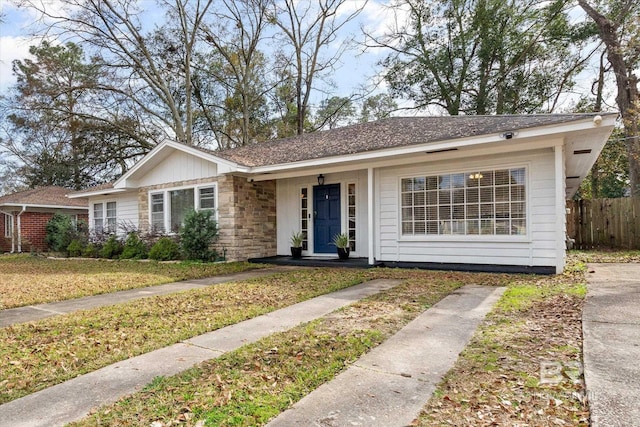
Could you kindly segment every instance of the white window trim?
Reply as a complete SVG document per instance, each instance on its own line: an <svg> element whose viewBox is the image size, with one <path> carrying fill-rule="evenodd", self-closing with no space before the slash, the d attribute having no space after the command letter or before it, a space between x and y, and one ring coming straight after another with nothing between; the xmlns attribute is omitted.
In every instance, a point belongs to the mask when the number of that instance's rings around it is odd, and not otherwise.
<svg viewBox="0 0 640 427"><path fill-rule="evenodd" d="M490 164L462 170L452 168L427 170L421 173L419 172L408 173L397 176L397 209L396 213L397 219L397 242L474 242L495 242L528 243L532 242L531 223L531 178L530 173L531 169L529 161L524 163ZM520 235L466 235L454 234L448 235L440 234L406 235L402 235L402 179L413 178L419 176L429 176L449 174L466 174L483 170L515 169L518 168L525 168L525 189L526 195L525 199L526 207L526 234Z"/></svg>
<svg viewBox="0 0 640 427"><path fill-rule="evenodd" d="M105 200L93 203L91 211L91 227L94 231L102 233L116 233L118 228L117 221L118 214L117 213L118 208L118 204L116 200ZM96 206L100 204L100 208L102 223L99 231L98 228L100 228L96 226ZM107 217L107 204L114 203L116 207L115 212L115 216L111 217ZM114 228L113 230L108 227L108 219L112 218L114 219ZM77 214L76 216L76 225L77 223Z"/></svg>
<svg viewBox="0 0 640 427"><path fill-rule="evenodd" d="M14 227L13 220L13 215L7 214L5 212L4 217L4 226L5 228L4 233L4 237L7 238L12 238L13 236L13 225Z"/></svg>
<svg viewBox="0 0 640 427"><path fill-rule="evenodd" d="M164 188L148 192L148 218L149 226L152 227L152 196L158 194L163 194L163 225L165 234L176 234L170 230L170 201L169 192L174 191L193 189L194 193L194 209L199 211L200 201L200 189L214 187L214 202L215 208L211 209L208 208L204 210L211 210L214 215L214 219L218 221L219 200L218 193L218 187L217 182L203 184L180 186Z"/></svg>

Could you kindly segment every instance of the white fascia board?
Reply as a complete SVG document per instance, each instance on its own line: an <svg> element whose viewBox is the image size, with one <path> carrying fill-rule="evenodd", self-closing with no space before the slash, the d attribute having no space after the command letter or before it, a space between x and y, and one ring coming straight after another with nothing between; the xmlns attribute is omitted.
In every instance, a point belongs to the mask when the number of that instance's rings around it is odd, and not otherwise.
<svg viewBox="0 0 640 427"><path fill-rule="evenodd" d="M507 141L512 144L516 144L519 140L526 139L550 137L577 131L583 131L595 127L614 125L616 117L612 115L603 117L600 125L595 124L592 118L587 118L583 120L555 125L542 126L520 130L515 128L512 130L517 134L511 139L507 140L500 134L489 134L452 140L448 140L374 151L295 162L256 167L251 168L251 174L267 174L275 172L283 172L289 170L324 166L364 161L373 161L393 157L429 152L454 149Z"/></svg>
<svg viewBox="0 0 640 427"><path fill-rule="evenodd" d="M127 172L114 182L114 188L119 189L133 188L135 186L131 179L134 175L163 151L169 149L178 150L213 163L225 166L230 171L242 171L247 172L249 168L241 166L236 163L186 145L170 140L166 140L156 146Z"/></svg>
<svg viewBox="0 0 640 427"><path fill-rule="evenodd" d="M56 205L34 204L14 203L8 203L2 204L2 208L7 207L28 208L54 209L59 209L80 210L88 210L88 207Z"/></svg>
<svg viewBox="0 0 640 427"><path fill-rule="evenodd" d="M72 194L65 195L66 197L71 199L80 198L99 196L114 194L123 193L131 190L132 189L121 188L115 189L117 188L108 188L104 189L90 191L79 191Z"/></svg>

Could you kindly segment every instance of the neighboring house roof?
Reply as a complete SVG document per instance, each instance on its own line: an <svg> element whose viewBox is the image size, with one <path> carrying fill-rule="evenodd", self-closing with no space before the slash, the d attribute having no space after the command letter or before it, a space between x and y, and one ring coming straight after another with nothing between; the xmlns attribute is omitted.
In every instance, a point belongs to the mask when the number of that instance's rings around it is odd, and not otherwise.
<svg viewBox="0 0 640 427"><path fill-rule="evenodd" d="M210 153L241 165L251 167L268 166L394 148L484 135L495 134L536 127L562 124L592 118L603 113L591 113L587 114L556 114L477 116L402 117L396 117L323 131L220 151Z"/></svg>
<svg viewBox="0 0 640 427"><path fill-rule="evenodd" d="M88 209L88 198L79 198L71 199L65 196L73 191L71 190L57 186L47 186L10 194L0 197L0 207L7 206L21 206L51 208L63 208Z"/></svg>

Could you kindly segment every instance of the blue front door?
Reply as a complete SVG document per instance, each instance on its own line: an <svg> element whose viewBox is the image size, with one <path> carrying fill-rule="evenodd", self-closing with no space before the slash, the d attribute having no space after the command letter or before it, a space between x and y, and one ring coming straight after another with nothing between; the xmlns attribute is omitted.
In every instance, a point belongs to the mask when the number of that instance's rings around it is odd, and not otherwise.
<svg viewBox="0 0 640 427"><path fill-rule="evenodd" d="M332 243L334 236L341 232L340 205L340 184L332 184L330 185L314 186L313 190L314 194L313 198L314 220L314 253L336 253L336 248Z"/></svg>

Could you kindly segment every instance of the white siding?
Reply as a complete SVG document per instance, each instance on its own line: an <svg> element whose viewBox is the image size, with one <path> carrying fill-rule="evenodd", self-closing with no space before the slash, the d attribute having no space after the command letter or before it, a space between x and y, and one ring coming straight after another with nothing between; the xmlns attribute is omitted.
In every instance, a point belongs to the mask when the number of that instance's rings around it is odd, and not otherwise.
<svg viewBox="0 0 640 427"><path fill-rule="evenodd" d="M290 255L290 239L293 232L299 231L300 213L300 191L301 187L307 187L309 192L309 213L313 215L312 205L313 201L313 186L317 184L317 174L297 178L283 179L277 180L277 255ZM356 251L350 255L357 257L366 257L368 253L367 200L367 169L345 173L325 174L325 184L341 183L341 203L342 231L347 232L347 184L356 183ZM304 254L311 255L313 247L313 220L309 218L309 250Z"/></svg>
<svg viewBox="0 0 640 427"><path fill-rule="evenodd" d="M217 165L213 163L192 155L179 151L174 151L172 154L157 165L140 179L136 184L140 187L150 186L160 184L212 177L217 176Z"/></svg>
<svg viewBox="0 0 640 427"><path fill-rule="evenodd" d="M556 217L554 153L548 149L516 155L512 154L487 157L380 169L378 173L378 185L380 197L377 208L377 221L379 225L377 239L381 243L376 252L376 258L381 261L393 261L537 266L556 266ZM526 166L528 173L527 200L528 232L526 236L452 236L402 237L400 233L399 202L399 184L401 177L454 172L461 172L519 166Z"/></svg>
<svg viewBox="0 0 640 427"><path fill-rule="evenodd" d="M96 203L116 202L116 219L118 226L118 234L123 234L123 230L119 226L123 224L137 228L139 224L137 192L129 192L127 193L114 194L109 196L95 196L89 198L89 228L93 229L94 217L93 205Z"/></svg>

